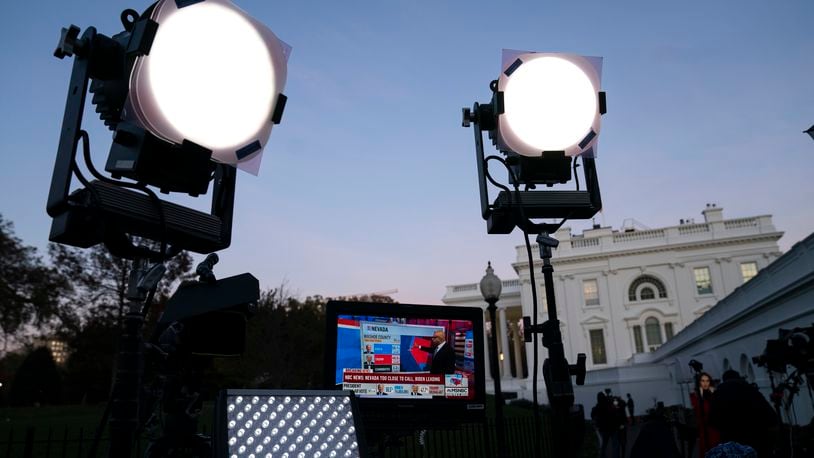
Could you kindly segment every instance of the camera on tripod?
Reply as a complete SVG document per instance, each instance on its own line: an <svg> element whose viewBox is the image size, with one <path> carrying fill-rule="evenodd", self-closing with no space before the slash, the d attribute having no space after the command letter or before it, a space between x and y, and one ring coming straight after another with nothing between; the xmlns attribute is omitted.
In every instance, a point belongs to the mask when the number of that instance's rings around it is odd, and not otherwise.
<svg viewBox="0 0 814 458"><path fill-rule="evenodd" d="M790 330L781 328L778 332L778 339L767 340L765 349L761 355L752 358L752 362L773 372L784 373L789 365L808 376L814 372L813 357L814 359L814 325L803 328L795 328Z"/></svg>

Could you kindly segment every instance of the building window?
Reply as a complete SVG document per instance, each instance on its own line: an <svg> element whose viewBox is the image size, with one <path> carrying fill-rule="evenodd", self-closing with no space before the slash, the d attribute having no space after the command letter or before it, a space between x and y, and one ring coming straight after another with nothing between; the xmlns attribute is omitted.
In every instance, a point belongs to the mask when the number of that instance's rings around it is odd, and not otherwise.
<svg viewBox="0 0 814 458"><path fill-rule="evenodd" d="M661 334L660 323L658 319L653 317L649 317L645 322L645 331L647 339L647 343L650 351L654 351L659 346L663 343Z"/></svg>
<svg viewBox="0 0 814 458"><path fill-rule="evenodd" d="M633 333L635 348L635 353L644 353L644 348L641 325L634 325L633 328Z"/></svg>
<svg viewBox="0 0 814 458"><path fill-rule="evenodd" d="M700 267L698 268L694 268L694 276L697 290L697 294L712 294L712 289L710 271L708 267Z"/></svg>
<svg viewBox="0 0 814 458"><path fill-rule="evenodd" d="M666 340L669 340L674 336L673 323L667 321L664 325L665 334Z"/></svg>
<svg viewBox="0 0 814 458"><path fill-rule="evenodd" d="M667 293L664 284L658 279L650 275L642 275L634 280L631 284L628 291L629 301L646 300L656 299L656 292L659 298L667 298Z"/></svg>
<svg viewBox="0 0 814 458"><path fill-rule="evenodd" d="M756 262L746 262L740 264L741 275L744 283L748 281L757 275L757 271L758 271Z"/></svg>
<svg viewBox="0 0 814 458"><path fill-rule="evenodd" d="M597 280L593 279L588 280L583 280L583 292L585 304L587 306L596 306L600 304L599 300Z"/></svg>
<svg viewBox="0 0 814 458"><path fill-rule="evenodd" d="M607 362L606 352L604 339L603 330L599 329L589 330L591 348L593 361L593 364L606 364Z"/></svg>

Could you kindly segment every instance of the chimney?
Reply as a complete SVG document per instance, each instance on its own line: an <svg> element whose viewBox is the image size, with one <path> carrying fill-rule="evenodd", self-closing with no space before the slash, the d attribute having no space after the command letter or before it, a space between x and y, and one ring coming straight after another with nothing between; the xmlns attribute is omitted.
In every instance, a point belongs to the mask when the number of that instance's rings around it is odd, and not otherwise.
<svg viewBox="0 0 814 458"><path fill-rule="evenodd" d="M723 221L722 208L717 206L717 204L713 203L708 203L702 213L707 223Z"/></svg>

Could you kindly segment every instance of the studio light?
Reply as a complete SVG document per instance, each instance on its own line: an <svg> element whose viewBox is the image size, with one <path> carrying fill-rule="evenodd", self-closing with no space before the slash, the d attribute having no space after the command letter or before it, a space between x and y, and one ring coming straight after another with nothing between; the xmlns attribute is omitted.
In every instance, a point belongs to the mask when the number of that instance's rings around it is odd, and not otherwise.
<svg viewBox="0 0 814 458"><path fill-rule="evenodd" d="M75 24L63 29L54 56L74 59L46 212L53 218L49 240L86 249L102 242L112 256L132 260L123 316L109 410L103 415L110 432L109 457L129 457L145 419L140 414L141 400L161 397L162 412L169 420L161 426L163 435L152 441L147 456L209 456L209 442L195 435L203 366L211 356L236 356L244 351L247 318L251 315L260 291L257 279L247 273L218 281L211 270L218 257L210 257L198 267L199 281L181 285L157 323L156 341L146 346L142 340L144 323L167 260L184 250L210 254L231 245L237 167L256 174L273 125L280 122L286 99L282 92L286 77L286 63L290 49L267 28L227 0L158 0L142 14L129 8L120 15L123 31L108 37L90 26L82 34ZM103 175L93 165L89 135L81 126L88 91L100 119L114 133ZM208 192L213 182L209 214L160 199L153 188L163 193L181 193L196 197ZM144 349L160 356L156 378L157 392L143 389ZM75 156L81 142L85 168L81 170ZM82 186L71 186L75 177Z"/></svg>
<svg viewBox="0 0 814 458"><path fill-rule="evenodd" d="M128 102L132 109L131 117L156 136L177 144L188 140L212 151L212 158L219 162L233 164L247 161L260 154L271 132L273 111L286 79L286 48L268 28L251 18L228 0L210 0L180 8L175 1L163 0L156 5L150 17L159 25L149 54L137 58L130 79L130 96Z"/></svg>
<svg viewBox="0 0 814 458"><path fill-rule="evenodd" d="M599 100L599 76L596 68L585 57L543 53L525 53L520 55L502 72L498 81L498 91L503 93L504 114L498 117L498 131L502 149L509 150L521 155L532 157L539 156L548 151L563 151L568 156L577 156L595 145L600 123Z"/></svg>
<svg viewBox="0 0 814 458"><path fill-rule="evenodd" d="M236 174L235 167L256 174L273 125L280 122L287 97L282 94L290 48L261 23L249 16L228 0L159 0L142 14L128 8L120 17L125 30L108 38L89 26L80 37L77 26L64 29L54 56L75 58L47 209L53 220L50 241L86 248L102 242L117 256L127 258L140 256L161 260L165 253L138 253L125 242L131 235L167 243L175 249L209 253L230 245ZM90 164L89 136L80 126L88 87L98 115L114 133L105 169L111 175L105 178ZM210 214L160 200L146 186L151 186L164 193L184 193L195 197L208 193L210 181L214 184ZM77 144L82 141L85 163L95 180L83 178L76 162ZM81 189L70 189L75 176L83 183Z"/></svg>
<svg viewBox="0 0 814 458"><path fill-rule="evenodd" d="M523 319L524 338L528 343L540 333L548 355L543 365L543 374L553 415L554 456L573 456L581 439L582 406L574 404L573 376L579 385L584 384L586 356L580 353L572 366L566 358L557 310L553 280L552 251L559 243L551 235L568 219L588 219L602 208L595 162L601 115L607 111L605 94L600 88L602 58L565 54L504 51L500 76L488 85L492 93L492 102L463 109L463 127L473 126L482 217L486 220L488 234L509 234L518 226L524 233L532 290L534 323L528 316ZM537 323L537 297L529 233L535 233L542 263L548 318L542 325ZM481 285L494 323L495 294L489 293L490 267ZM508 184L499 183L490 172L490 160L508 174ZM500 154L486 157L483 144L484 130ZM532 391L535 405L537 401L537 346L535 340ZM568 183L574 178L575 189L536 190L537 186L551 187ZM578 160L582 162L585 190L581 189L576 169ZM496 199L490 202L487 182L500 189ZM540 416L535 409L535 424L541 428ZM538 221L547 219L559 220L554 222Z"/></svg>
<svg viewBox="0 0 814 458"><path fill-rule="evenodd" d="M567 54L507 51L503 54L503 64L499 78L491 82L492 100L487 104L477 104L463 110L463 127L474 126L482 216L487 222L487 231L491 234L507 234L520 227L528 232L553 232L557 227L538 224L532 220L561 218L582 219L590 218L601 209L601 199L595 165L601 115L605 113L605 93L600 89L601 59ZM501 161L507 170L509 183L515 190L497 183L489 171L489 160ZM484 130L502 156L485 157L482 134ZM569 182L576 178L577 189L537 191L536 186L551 187ZM582 163L585 190L580 190L580 180L571 173L576 171L578 158ZM496 199L490 202L487 183L491 183L501 189Z"/></svg>
<svg viewBox="0 0 814 458"><path fill-rule="evenodd" d="M215 414L216 425L215 448L216 456L235 458L251 457L307 458L346 458L366 456L364 439L355 421L358 417L354 394L348 391L260 390L226 390L220 393Z"/></svg>

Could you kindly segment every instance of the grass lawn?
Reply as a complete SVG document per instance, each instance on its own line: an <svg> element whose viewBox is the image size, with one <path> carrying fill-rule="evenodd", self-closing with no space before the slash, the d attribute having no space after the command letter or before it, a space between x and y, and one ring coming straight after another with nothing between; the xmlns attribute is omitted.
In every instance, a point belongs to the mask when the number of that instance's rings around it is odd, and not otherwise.
<svg viewBox="0 0 814 458"><path fill-rule="evenodd" d="M94 430L98 425L104 410L104 405L85 406L81 405L71 405L69 406L14 407L0 408L0 438L5 439L10 429L15 429L15 435L23 433L27 427L33 426L37 431L62 428L67 425L72 429L84 428L87 432Z"/></svg>
<svg viewBox="0 0 814 458"><path fill-rule="evenodd" d="M76 406L10 407L0 408L0 456L23 456L26 435L33 432L35 444L33 456L63 456L63 451L66 456L77 456L82 449L87 449L104 410L104 406ZM51 441L60 441L59 446L55 443L46 444ZM80 438L88 443L80 442Z"/></svg>

